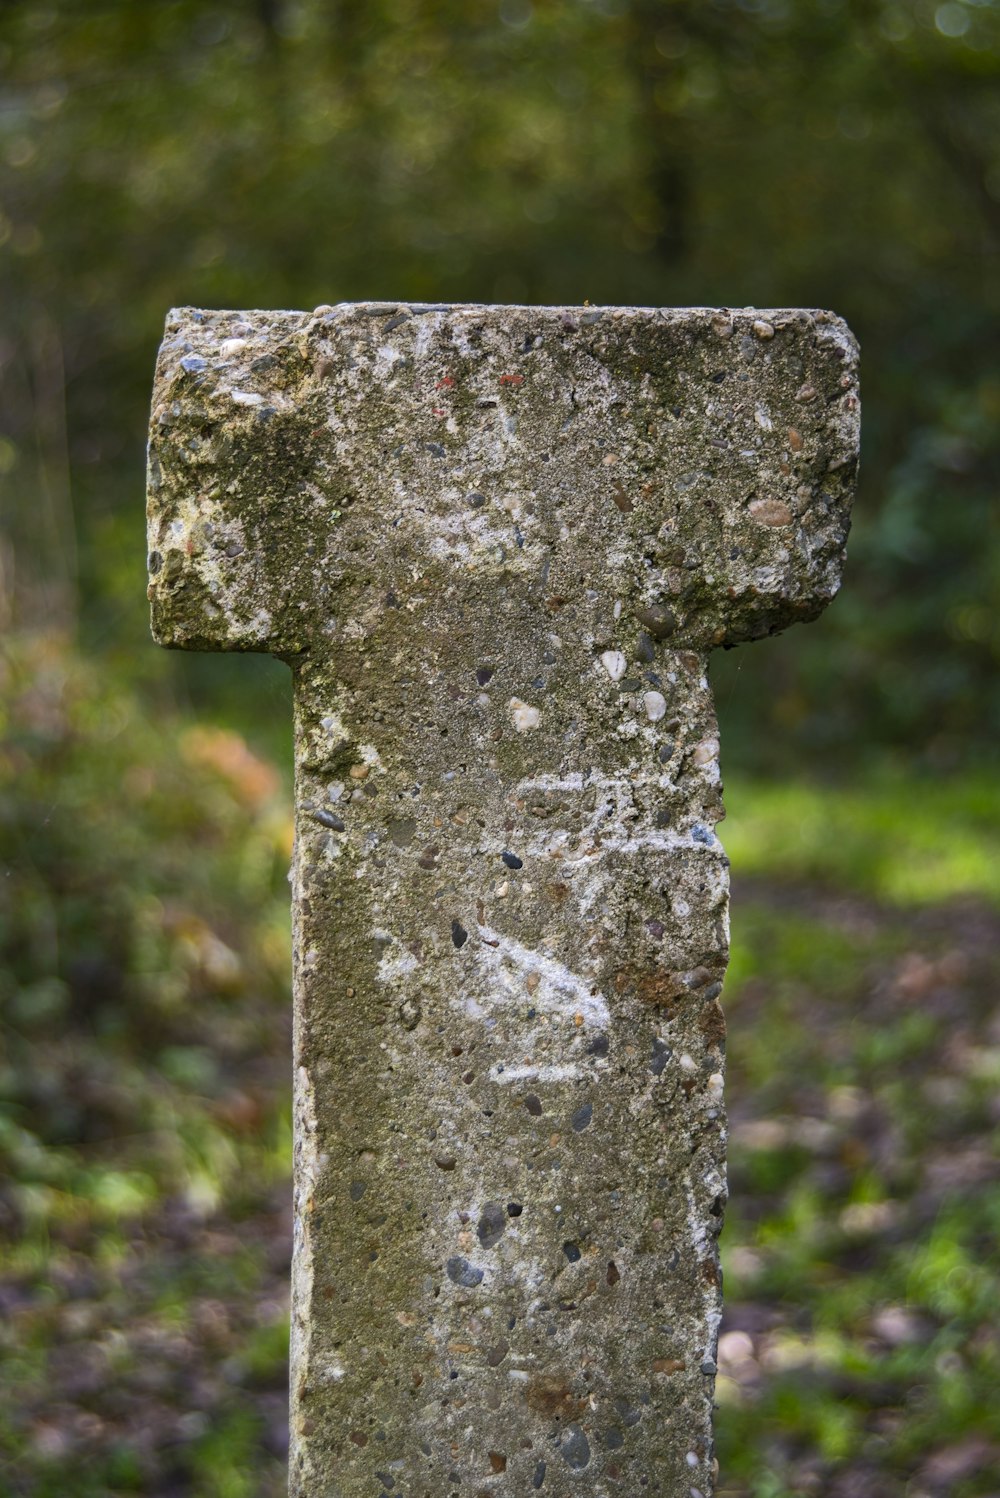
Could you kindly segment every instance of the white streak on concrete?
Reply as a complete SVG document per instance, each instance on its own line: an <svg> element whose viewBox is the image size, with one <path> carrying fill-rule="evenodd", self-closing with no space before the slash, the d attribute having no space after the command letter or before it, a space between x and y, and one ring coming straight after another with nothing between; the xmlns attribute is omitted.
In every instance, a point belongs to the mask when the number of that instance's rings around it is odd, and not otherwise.
<svg viewBox="0 0 1000 1498"><path fill-rule="evenodd" d="M380 960L377 975L380 981L389 984L396 983L417 969L419 965L417 958L411 953L403 948L394 952L386 952Z"/></svg>
<svg viewBox="0 0 1000 1498"><path fill-rule="evenodd" d="M499 1065L490 1068L489 1075L492 1081L499 1083L531 1081L547 1082L573 1080L580 1078L583 1074L579 1066L571 1063L565 1064L552 1064L535 1065L522 1065L510 1067Z"/></svg>
<svg viewBox="0 0 1000 1498"><path fill-rule="evenodd" d="M533 973L541 980L530 1000L538 1012L557 1012L570 1017L581 1014L586 1024L603 1027L609 1024L609 1011L603 995L591 992L592 984L553 957L528 947L487 927L480 927L480 933L485 940L477 954L477 967L494 981L488 995L490 1003L525 1003L524 979Z"/></svg>

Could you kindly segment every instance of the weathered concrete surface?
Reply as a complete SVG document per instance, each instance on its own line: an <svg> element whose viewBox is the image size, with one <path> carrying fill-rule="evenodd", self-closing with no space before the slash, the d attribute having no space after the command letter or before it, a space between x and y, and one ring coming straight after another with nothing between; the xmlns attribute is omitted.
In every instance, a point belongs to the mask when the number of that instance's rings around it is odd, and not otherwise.
<svg viewBox="0 0 1000 1498"><path fill-rule="evenodd" d="M727 862L713 828L722 815L716 726L706 674L707 653L815 616L838 588L857 453L856 345L842 322L825 312L358 306L294 313L172 313L158 364L150 452L150 593L156 639L183 648L270 650L295 672L297 765L295 866L296 1174L291 1487L293 1495L606 1494L708 1495L713 1489L711 1410L720 1291L716 1241L725 1201L722 980L727 956Z"/></svg>

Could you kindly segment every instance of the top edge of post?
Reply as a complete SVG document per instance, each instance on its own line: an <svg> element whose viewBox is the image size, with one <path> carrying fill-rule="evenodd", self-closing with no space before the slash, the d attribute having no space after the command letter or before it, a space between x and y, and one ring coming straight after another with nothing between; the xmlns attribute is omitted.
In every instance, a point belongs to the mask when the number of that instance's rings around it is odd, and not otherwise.
<svg viewBox="0 0 1000 1498"><path fill-rule="evenodd" d="M737 318L801 320L847 326L845 319L830 309L811 307L768 307L725 305L694 305L672 306L644 304L512 303L467 302L433 303L402 301L361 300L319 305L312 309L294 308L252 308L246 309L182 305L169 309L166 320L200 319L223 315L250 319L264 317L326 318L356 314L371 316L454 314L534 314L569 315L596 320L600 317L660 317L671 320L726 316Z"/></svg>

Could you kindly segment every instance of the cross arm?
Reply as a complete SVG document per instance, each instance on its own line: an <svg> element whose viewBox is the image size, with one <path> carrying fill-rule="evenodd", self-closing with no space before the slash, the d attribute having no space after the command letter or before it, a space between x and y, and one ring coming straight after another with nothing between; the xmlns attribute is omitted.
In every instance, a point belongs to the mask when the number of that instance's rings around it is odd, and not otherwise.
<svg viewBox="0 0 1000 1498"><path fill-rule="evenodd" d="M158 361L149 450L149 564L154 636L168 646L299 654L350 614L355 629L374 629L385 597L402 598L433 575L443 587L452 571L588 612L587 591L622 602L626 623L674 646L704 649L767 635L820 612L839 587L858 447L857 345L843 322L828 312L415 306L366 302L301 312L220 312L183 309L170 314Z"/></svg>

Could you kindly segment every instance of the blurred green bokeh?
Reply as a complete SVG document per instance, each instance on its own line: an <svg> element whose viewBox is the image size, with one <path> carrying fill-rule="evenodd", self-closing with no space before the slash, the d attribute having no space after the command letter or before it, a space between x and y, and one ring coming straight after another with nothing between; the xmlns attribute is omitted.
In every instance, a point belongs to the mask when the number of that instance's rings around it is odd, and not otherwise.
<svg viewBox="0 0 1000 1498"><path fill-rule="evenodd" d="M9 0L0 9L0 1362L0 1498L99 1498L116 1493L271 1498L283 1487L289 1170L287 938L289 683L283 666L255 658L171 656L149 644L144 597L143 446L153 358L169 305L300 307L356 299L824 306L845 315L862 342L865 453L845 593L817 625L716 659L736 891L730 982L733 1204L724 1238L729 1301L720 1362L720 1491L734 1498L995 1495L1000 1464L997 1157L1000 693L1000 2L973 0Z"/></svg>
<svg viewBox="0 0 1000 1498"><path fill-rule="evenodd" d="M744 653L726 712L730 755L763 768L806 760L857 768L877 750L940 772L987 754L1000 728L997 491L1000 468L1000 6L988 0L423 0L173 0L167 4L9 0L0 13L3 326L0 377L7 592L22 619L65 617L95 646L155 672L146 659L138 536L143 443L152 361L167 306L301 306L363 298L491 301L832 306L862 340L865 448L857 527L844 597L821 627ZM215 696L232 673L175 664L199 702Z"/></svg>

